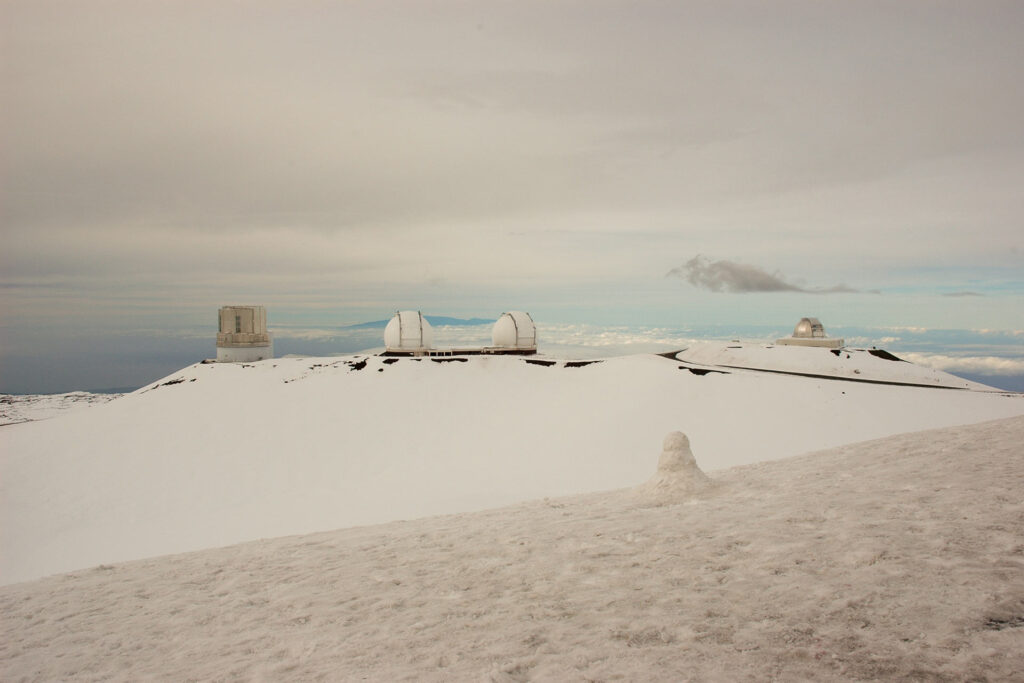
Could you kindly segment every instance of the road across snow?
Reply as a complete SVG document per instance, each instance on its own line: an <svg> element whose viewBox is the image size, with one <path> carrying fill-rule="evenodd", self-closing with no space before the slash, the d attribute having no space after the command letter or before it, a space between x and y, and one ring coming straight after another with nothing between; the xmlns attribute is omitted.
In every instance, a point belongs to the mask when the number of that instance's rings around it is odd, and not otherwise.
<svg viewBox="0 0 1024 683"><path fill-rule="evenodd" d="M920 366L903 360L881 349L843 348L832 349L736 342L725 344L714 342L698 342L671 357L693 368L712 368L725 371L736 370L749 370L820 379L828 379L862 383L892 384L978 391L1000 391L936 369Z"/></svg>

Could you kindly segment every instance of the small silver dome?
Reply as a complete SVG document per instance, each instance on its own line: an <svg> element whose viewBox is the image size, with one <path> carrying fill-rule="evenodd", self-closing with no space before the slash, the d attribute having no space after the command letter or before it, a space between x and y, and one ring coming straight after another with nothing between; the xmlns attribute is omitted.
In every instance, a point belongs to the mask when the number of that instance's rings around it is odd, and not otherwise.
<svg viewBox="0 0 1024 683"><path fill-rule="evenodd" d="M795 338L822 338L826 337L825 331L821 322L816 318L809 318L805 317L800 320L795 328L792 336Z"/></svg>

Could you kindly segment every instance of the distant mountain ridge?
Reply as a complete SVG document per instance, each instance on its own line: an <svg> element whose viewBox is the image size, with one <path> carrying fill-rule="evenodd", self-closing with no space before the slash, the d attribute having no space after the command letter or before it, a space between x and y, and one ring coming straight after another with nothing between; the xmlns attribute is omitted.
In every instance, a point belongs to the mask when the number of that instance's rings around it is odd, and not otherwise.
<svg viewBox="0 0 1024 683"><path fill-rule="evenodd" d="M478 318L463 319L453 317L425 315L424 317L431 325L438 326L472 326L488 324L496 322L493 320ZM360 323L346 326L341 329L381 329L385 328L390 319Z"/></svg>

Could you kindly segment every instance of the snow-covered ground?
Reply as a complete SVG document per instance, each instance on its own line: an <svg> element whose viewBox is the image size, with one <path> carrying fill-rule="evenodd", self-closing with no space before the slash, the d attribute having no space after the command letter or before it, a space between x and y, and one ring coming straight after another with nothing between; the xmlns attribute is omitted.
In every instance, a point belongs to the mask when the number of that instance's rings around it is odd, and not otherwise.
<svg viewBox="0 0 1024 683"><path fill-rule="evenodd" d="M94 405L105 403L120 396L122 394L99 394L79 391L60 394L30 395L20 395L0 394L0 426L38 420L46 419Z"/></svg>
<svg viewBox="0 0 1024 683"><path fill-rule="evenodd" d="M115 401L50 420L2 427L0 436L0 584L22 581L73 569L266 538L490 508L535 499L616 489L644 481L651 473L651 448L668 431L685 431L706 471L770 460L892 434L1024 414L1024 396L994 392L884 385L730 369L700 374L676 359L638 354L589 364L541 358L477 357L449 360L367 357L278 359L251 364L198 364ZM787 358L799 358L812 375L825 372L838 358L824 349L786 349ZM909 364L872 358L867 360L904 371Z"/></svg>
<svg viewBox="0 0 1024 683"><path fill-rule="evenodd" d="M101 566L0 589L0 676L5 680L483 680L504 681L1021 680L1024 656L1024 417L900 436L712 473L713 488L657 506L636 489L533 501L493 510L254 542L215 550ZM652 434L632 457L653 475L663 434ZM694 446L700 465L714 457Z"/></svg>

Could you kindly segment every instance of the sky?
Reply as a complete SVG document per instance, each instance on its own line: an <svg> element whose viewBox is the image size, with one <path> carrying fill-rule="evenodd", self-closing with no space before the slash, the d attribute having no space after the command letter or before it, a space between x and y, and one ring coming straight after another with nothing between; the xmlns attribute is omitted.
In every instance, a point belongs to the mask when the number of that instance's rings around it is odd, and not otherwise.
<svg viewBox="0 0 1024 683"><path fill-rule="evenodd" d="M0 390L83 365L84 349L106 353L109 362L164 358L198 327L213 333L217 306L250 303L267 305L271 326L328 327L384 318L397 309L494 318L507 309L528 309L540 323L618 326L791 326L804 314L834 325L1020 332L1024 322L1024 4L1013 2L481 2L194 2L9 0L0 5ZM66 377L46 387L81 384Z"/></svg>

